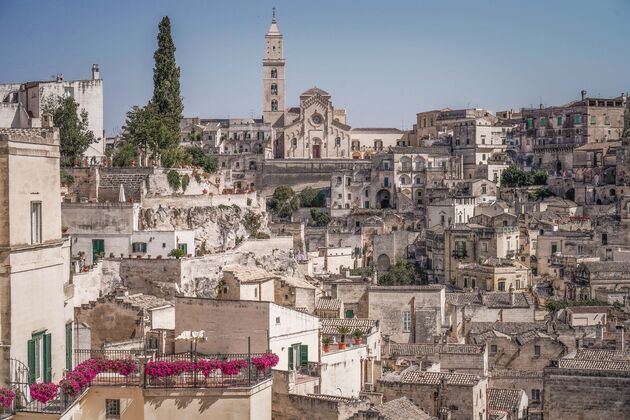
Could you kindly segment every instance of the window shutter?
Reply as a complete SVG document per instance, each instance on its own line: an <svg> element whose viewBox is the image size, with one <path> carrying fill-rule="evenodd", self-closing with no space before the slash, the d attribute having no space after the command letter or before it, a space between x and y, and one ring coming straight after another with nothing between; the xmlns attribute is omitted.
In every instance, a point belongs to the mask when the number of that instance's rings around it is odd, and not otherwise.
<svg viewBox="0 0 630 420"><path fill-rule="evenodd" d="M28 340L28 359L29 379L29 383L31 383L35 382L36 377L34 376L36 375L35 370L35 341L35 339Z"/></svg>
<svg viewBox="0 0 630 420"><path fill-rule="evenodd" d="M293 369L293 348L292 346L288 348L288 367L289 369Z"/></svg>
<svg viewBox="0 0 630 420"><path fill-rule="evenodd" d="M307 366L308 362L308 345L300 345L300 365L303 366Z"/></svg>
<svg viewBox="0 0 630 420"><path fill-rule="evenodd" d="M142 244L142 252L145 253L147 252L147 244L148 243L144 242Z"/></svg>
<svg viewBox="0 0 630 420"><path fill-rule="evenodd" d="M67 325L66 323L66 368L68 371L72 369L72 356L73 352L72 345L72 323L68 323Z"/></svg>
<svg viewBox="0 0 630 420"><path fill-rule="evenodd" d="M44 378L44 382L50 382L52 379L51 353L51 334L44 334L43 339L44 361L44 373L43 371Z"/></svg>

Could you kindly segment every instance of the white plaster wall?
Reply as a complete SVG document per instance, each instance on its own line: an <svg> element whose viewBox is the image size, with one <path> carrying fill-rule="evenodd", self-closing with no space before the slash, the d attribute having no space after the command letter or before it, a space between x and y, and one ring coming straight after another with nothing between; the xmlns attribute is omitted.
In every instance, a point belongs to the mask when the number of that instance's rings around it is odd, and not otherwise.
<svg viewBox="0 0 630 420"><path fill-rule="evenodd" d="M165 306L159 308L151 309L149 310L150 314L151 324L150 323L152 329L175 329L175 306Z"/></svg>
<svg viewBox="0 0 630 420"><path fill-rule="evenodd" d="M300 343L308 346L308 360L314 362L318 361L319 347L319 319L314 316L277 305L271 303L269 313L269 326L270 344L271 350L279 356L279 362L275 369L284 370L288 370L288 350L291 345ZM276 323L278 317L280 322Z"/></svg>
<svg viewBox="0 0 630 420"><path fill-rule="evenodd" d="M361 359L367 358L367 350L365 346L354 346L345 350L326 353L322 353L321 360L321 388L320 392L323 394L335 395L347 397L358 397L361 390Z"/></svg>

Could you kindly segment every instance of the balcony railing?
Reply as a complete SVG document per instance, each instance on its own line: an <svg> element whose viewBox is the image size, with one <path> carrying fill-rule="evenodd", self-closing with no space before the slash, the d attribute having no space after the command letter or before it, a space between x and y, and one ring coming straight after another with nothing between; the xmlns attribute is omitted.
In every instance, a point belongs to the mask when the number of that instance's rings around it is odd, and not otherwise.
<svg viewBox="0 0 630 420"><path fill-rule="evenodd" d="M244 360L248 362L247 367L243 368L235 375L229 375L224 373L219 369L210 372L207 376L197 369L192 369L175 376L158 377L150 376L145 373L144 388L219 388L250 387L262 382L271 378L271 369L260 370L250 362L253 357L262 357L264 353L226 354L205 354L193 352L187 352L163 356L153 359L157 362L162 361L174 362L178 361L189 362L196 364L201 360L219 360L225 362L236 360Z"/></svg>

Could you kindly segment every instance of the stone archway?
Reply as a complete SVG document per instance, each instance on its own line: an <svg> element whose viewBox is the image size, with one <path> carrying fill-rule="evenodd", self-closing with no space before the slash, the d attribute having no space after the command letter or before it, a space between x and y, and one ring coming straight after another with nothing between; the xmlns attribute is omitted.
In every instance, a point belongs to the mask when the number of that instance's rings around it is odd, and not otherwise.
<svg viewBox="0 0 630 420"><path fill-rule="evenodd" d="M376 202L381 206L379 207L385 209L387 208L391 208L391 195L389 191L390 190L383 189L379 191L378 192L376 196Z"/></svg>

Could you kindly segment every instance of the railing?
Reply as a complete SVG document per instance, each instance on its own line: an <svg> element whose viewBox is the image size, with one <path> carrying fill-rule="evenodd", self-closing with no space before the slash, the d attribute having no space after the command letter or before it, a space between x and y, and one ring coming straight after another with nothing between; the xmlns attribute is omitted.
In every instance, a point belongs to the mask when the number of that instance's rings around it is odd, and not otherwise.
<svg viewBox="0 0 630 420"><path fill-rule="evenodd" d="M91 359L120 360L132 360L136 363L136 368L135 372L125 376L115 372L107 371L99 373L92 381L90 385L100 385L132 386L134 385L139 386L141 383L141 364L137 357L145 354L145 350L87 350L79 349L74 352L74 366Z"/></svg>
<svg viewBox="0 0 630 420"><path fill-rule="evenodd" d="M250 362L253 357L262 357L265 353L233 354L206 354L191 352L181 353L156 357L154 361L181 362L191 362L190 366L183 372L177 375L161 377L151 376L145 372L144 388L217 388L250 387L271 378L271 369L260 370ZM225 374L219 368L211 372L206 376L200 369L194 367L198 361L209 360L226 362L236 360L242 360L247 361L247 367L242 368L236 375Z"/></svg>

